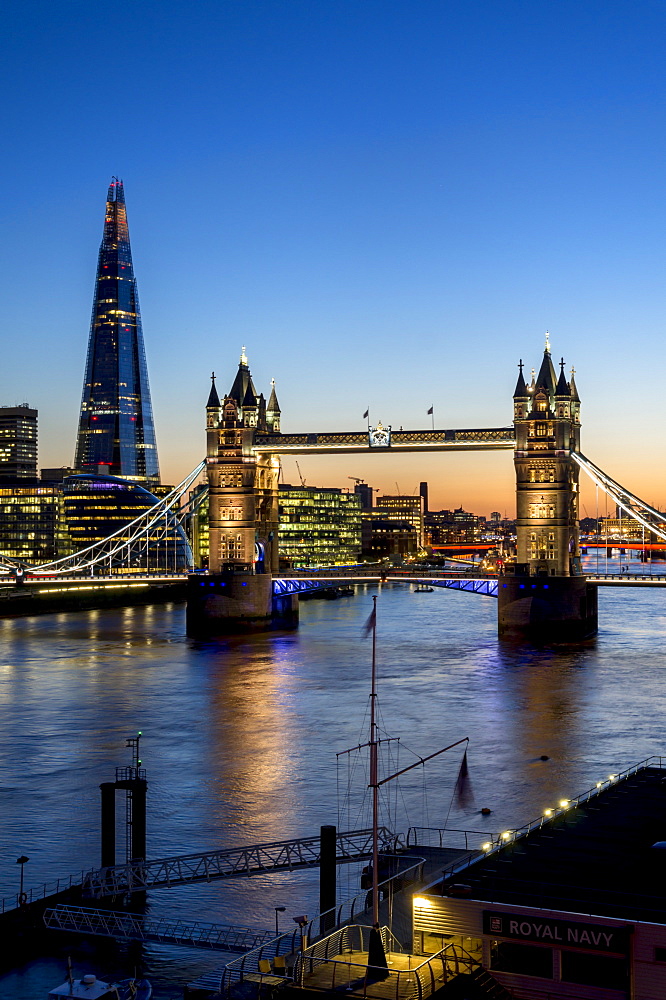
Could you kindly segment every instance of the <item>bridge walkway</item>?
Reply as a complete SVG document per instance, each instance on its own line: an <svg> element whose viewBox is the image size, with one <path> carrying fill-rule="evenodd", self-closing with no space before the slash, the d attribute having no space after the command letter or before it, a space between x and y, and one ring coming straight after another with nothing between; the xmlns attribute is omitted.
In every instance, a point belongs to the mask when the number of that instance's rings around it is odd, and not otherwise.
<svg viewBox="0 0 666 1000"><path fill-rule="evenodd" d="M87 872L83 879L83 896L97 898L154 888L172 886L276 871L291 870L318 866L320 861L320 835L314 837L186 855L145 862L136 862ZM337 864L348 863L370 858L372 854L372 829L365 829L360 831L342 832L337 834ZM387 851L395 838L387 828L381 827L379 833L383 851Z"/></svg>
<svg viewBox="0 0 666 1000"><path fill-rule="evenodd" d="M248 927L164 918L155 919L139 914L59 904L56 908L48 908L44 914L44 922L47 928L59 931L164 944L175 944L234 953L244 953L265 944L276 936L273 931Z"/></svg>

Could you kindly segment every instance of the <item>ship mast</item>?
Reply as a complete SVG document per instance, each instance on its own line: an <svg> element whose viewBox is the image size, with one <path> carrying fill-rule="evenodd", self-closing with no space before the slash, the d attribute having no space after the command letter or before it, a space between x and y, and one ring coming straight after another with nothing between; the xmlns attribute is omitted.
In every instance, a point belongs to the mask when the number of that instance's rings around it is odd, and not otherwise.
<svg viewBox="0 0 666 1000"><path fill-rule="evenodd" d="M371 691L370 734L369 750L370 756L370 785L372 792L372 926L378 925L379 920L379 895L378 834L378 795L379 791L378 772L378 747L376 713L376 607L377 597L373 595L373 609L371 617L372 627L372 670Z"/></svg>

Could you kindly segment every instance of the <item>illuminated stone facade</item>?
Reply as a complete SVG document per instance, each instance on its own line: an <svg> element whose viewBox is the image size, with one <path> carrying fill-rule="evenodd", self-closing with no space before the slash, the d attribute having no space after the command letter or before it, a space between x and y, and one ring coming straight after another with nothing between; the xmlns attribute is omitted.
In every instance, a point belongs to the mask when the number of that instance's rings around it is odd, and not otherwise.
<svg viewBox="0 0 666 1000"><path fill-rule="evenodd" d="M580 403L572 371L570 383L565 378L563 360L558 380L547 345L539 374L526 386L522 371L522 361L514 398L514 422L516 438L515 463L517 486L517 564L527 568L528 575L565 577L581 575L578 519L579 495L579 467L571 458L571 453L580 449Z"/></svg>
<svg viewBox="0 0 666 1000"><path fill-rule="evenodd" d="M276 573L278 569L278 489L279 459L269 454L257 453L253 448L255 432L279 431L280 412L274 387L267 407L263 394L256 394L245 354L243 350L236 378L228 396L220 401L213 381L207 408L207 468L209 487L209 571L214 574L228 571L252 573Z"/></svg>

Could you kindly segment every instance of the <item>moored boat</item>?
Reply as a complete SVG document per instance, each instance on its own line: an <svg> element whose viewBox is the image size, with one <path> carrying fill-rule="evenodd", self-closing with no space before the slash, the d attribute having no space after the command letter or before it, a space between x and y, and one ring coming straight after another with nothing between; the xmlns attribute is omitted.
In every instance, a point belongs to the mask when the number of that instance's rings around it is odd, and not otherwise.
<svg viewBox="0 0 666 1000"><path fill-rule="evenodd" d="M150 1000L152 993L152 987L149 981L145 979L127 979L112 983L107 982L97 978L94 974L86 974L80 979L74 979L70 976L62 985L50 991L48 995L48 1000L67 1000L67 998L76 998L76 1000Z"/></svg>
<svg viewBox="0 0 666 1000"><path fill-rule="evenodd" d="M61 998L86 998L86 1000L117 1000L118 994L116 987L98 978L92 974L86 974L80 979L69 978L60 986L50 991L48 995L48 1000L61 1000Z"/></svg>

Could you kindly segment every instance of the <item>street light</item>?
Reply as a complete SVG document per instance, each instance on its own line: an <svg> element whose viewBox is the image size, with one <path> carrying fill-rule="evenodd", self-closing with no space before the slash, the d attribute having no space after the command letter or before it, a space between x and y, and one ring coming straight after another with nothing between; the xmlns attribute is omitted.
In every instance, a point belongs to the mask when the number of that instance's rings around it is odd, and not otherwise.
<svg viewBox="0 0 666 1000"><path fill-rule="evenodd" d="M20 871L20 880L19 905L22 905L27 901L24 893L24 864L28 862L29 858L27 856L21 855L15 862L21 866Z"/></svg>
<svg viewBox="0 0 666 1000"><path fill-rule="evenodd" d="M286 911L286 906L275 906L275 933L276 937L279 936L279 918L278 914Z"/></svg>

